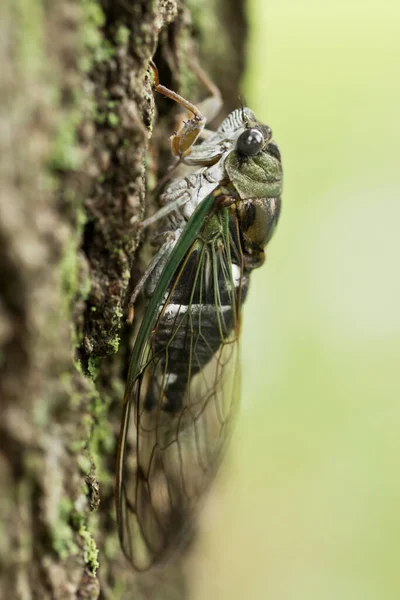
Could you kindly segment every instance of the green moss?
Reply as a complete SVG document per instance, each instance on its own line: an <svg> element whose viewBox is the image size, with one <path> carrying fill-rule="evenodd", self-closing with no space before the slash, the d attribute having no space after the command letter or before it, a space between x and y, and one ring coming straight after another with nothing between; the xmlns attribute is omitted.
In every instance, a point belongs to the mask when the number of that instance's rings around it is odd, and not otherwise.
<svg viewBox="0 0 400 600"><path fill-rule="evenodd" d="M98 397L92 401L92 413L96 423L90 442L90 447L92 451L103 453L101 452L109 453L112 451L115 445L115 440L112 426L108 419L108 411L111 399L106 396L101 399Z"/></svg>
<svg viewBox="0 0 400 600"><path fill-rule="evenodd" d="M92 67L94 60L95 60L94 55L101 46L104 39L101 29L104 25L105 21L105 16L103 11L98 2L94 0L82 0L83 19L82 28L82 41L84 49L84 52L81 58L79 66L83 72L88 72Z"/></svg>
<svg viewBox="0 0 400 600"><path fill-rule="evenodd" d="M81 525L81 526L78 532L81 537L83 541L83 554L85 563L88 567L89 571L94 575L96 575L96 572L99 567L98 556L98 550L94 539L91 534L87 529L85 525Z"/></svg>
<svg viewBox="0 0 400 600"><path fill-rule="evenodd" d="M76 170L80 164L81 160L81 153L76 141L76 130L78 125L81 120L81 114L77 111L72 111L64 116L54 137L49 159L49 167L56 170Z"/></svg>
<svg viewBox="0 0 400 600"><path fill-rule="evenodd" d="M93 117L94 120L97 124L102 125L106 122L106 113L102 111L97 107L96 111Z"/></svg>
<svg viewBox="0 0 400 600"><path fill-rule="evenodd" d="M104 26L105 22L105 16L103 11L98 1L96 0L82 0L82 3L84 15L84 20L86 24L91 23L95 28L100 28Z"/></svg>
<svg viewBox="0 0 400 600"><path fill-rule="evenodd" d="M128 43L130 35L130 30L122 24L117 31L116 35L115 36L115 40L118 45L126 46Z"/></svg>
<svg viewBox="0 0 400 600"><path fill-rule="evenodd" d="M70 513L70 519L71 525L81 538L84 562L88 567L90 572L95 575L99 566L98 557L98 551L95 540L87 528L85 517L81 512L75 510Z"/></svg>
<svg viewBox="0 0 400 600"><path fill-rule="evenodd" d="M86 441L82 439L78 440L74 440L68 444L68 449L70 453L76 454L83 450L86 444ZM78 458L78 463L79 461L79 456Z"/></svg>
<svg viewBox="0 0 400 600"><path fill-rule="evenodd" d="M88 360L88 370L89 374L93 381L94 380L95 380L98 374L100 361L102 359L98 358L100 357L90 356Z"/></svg>
<svg viewBox="0 0 400 600"><path fill-rule="evenodd" d="M91 288L91 282L89 277L85 277L80 283L80 285L79 289L81 298L85 301L86 301L89 295Z"/></svg>
<svg viewBox="0 0 400 600"><path fill-rule="evenodd" d="M82 0L83 11L82 42L85 50L81 58L79 66L83 72L89 72L95 62L99 62L106 61L115 56L115 47L105 38L101 30L105 23L105 17L102 9L99 3L94 0Z"/></svg>
<svg viewBox="0 0 400 600"><path fill-rule="evenodd" d="M109 114L108 112L107 119L108 123L111 127L115 127L119 124L120 120L119 117L115 113L111 112Z"/></svg>
<svg viewBox="0 0 400 600"><path fill-rule="evenodd" d="M78 465L81 471L84 475L87 475L91 470L91 465L92 465L91 461L88 457L81 453L78 457Z"/></svg>
<svg viewBox="0 0 400 600"><path fill-rule="evenodd" d="M120 119L114 110L119 104L117 101L107 101L106 108L95 105L92 108L91 117L97 124L102 125L107 124L112 127L116 127L120 123Z"/></svg>
<svg viewBox="0 0 400 600"><path fill-rule="evenodd" d="M58 517L52 528L52 545L53 549L57 554L61 560L65 560L69 556L79 554L79 549L74 540L75 535L71 525L71 515L74 510L72 501L69 498L65 497L60 500L58 511Z"/></svg>
<svg viewBox="0 0 400 600"><path fill-rule="evenodd" d="M114 46L107 40L103 38L101 44L94 50L93 57L95 62L100 62L107 61L114 57L116 52Z"/></svg>
<svg viewBox="0 0 400 600"><path fill-rule="evenodd" d="M111 398L105 395L101 398L98 396L92 399L91 410L94 421L91 436L88 442L88 449L91 457L96 465L96 472L98 473L100 482L106 486L113 486L114 482L113 474L109 470L108 466L104 464L105 457L110 456L116 446L115 433L108 417Z"/></svg>
<svg viewBox="0 0 400 600"><path fill-rule="evenodd" d="M90 432L93 424L93 419L92 415L88 413L84 413L82 416L81 421L82 426L86 429L88 430L88 436ZM92 402L95 402L95 400L92 400Z"/></svg>
<svg viewBox="0 0 400 600"><path fill-rule="evenodd" d="M17 57L17 63L21 73L28 79L35 80L39 72L43 70L43 66L46 62L44 56L44 39L43 23L44 19L43 8L43 3L38 1L33 3L31 0L16 0L12 5L15 11L17 26L15 32L17 36L17 43L16 47Z"/></svg>
<svg viewBox="0 0 400 600"><path fill-rule="evenodd" d="M76 225L74 233L67 241L60 264L60 280L62 291L61 295L63 304L62 308L66 316L69 317L72 302L79 296L83 299L86 299L90 291L91 284L89 278L86 274L82 274L79 259L79 249L82 234L86 221L86 217L81 206L75 206ZM76 200L71 199L71 203L76 203ZM77 338L76 343L80 343Z"/></svg>
<svg viewBox="0 0 400 600"><path fill-rule="evenodd" d="M73 509L73 503L70 498L66 497L62 497L60 501L59 506L59 515L61 519L69 519L71 515L71 513Z"/></svg>
<svg viewBox="0 0 400 600"><path fill-rule="evenodd" d="M69 556L78 554L79 550L73 539L74 535L69 525L64 523L59 522L57 526L53 531L53 541L52 545L53 549L57 554L61 560L65 560Z"/></svg>
<svg viewBox="0 0 400 600"><path fill-rule="evenodd" d="M120 306L117 306L115 309L115 316L117 319L121 319L124 315L124 314ZM128 281L127 282L128 284Z"/></svg>
<svg viewBox="0 0 400 600"><path fill-rule="evenodd" d="M110 353L114 354L118 352L120 342L120 338L119 335L117 335L112 339L108 340L108 348L110 352Z"/></svg>
<svg viewBox="0 0 400 600"><path fill-rule="evenodd" d="M63 308L66 315L69 313L71 302L78 288L78 274L79 272L76 253L77 249L77 241L75 237L71 237L64 248L64 253L60 265L60 270L62 290Z"/></svg>
<svg viewBox="0 0 400 600"><path fill-rule="evenodd" d="M76 390L75 384L72 371L68 371L61 374L59 378L60 382L62 385L62 390L64 397L69 398L69 402L72 409L77 409L81 405L82 401L82 394Z"/></svg>

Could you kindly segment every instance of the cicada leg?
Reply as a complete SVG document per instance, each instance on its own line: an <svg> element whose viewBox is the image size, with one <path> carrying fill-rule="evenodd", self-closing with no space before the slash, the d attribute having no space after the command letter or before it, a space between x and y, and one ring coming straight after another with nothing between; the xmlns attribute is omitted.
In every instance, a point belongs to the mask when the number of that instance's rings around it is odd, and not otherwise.
<svg viewBox="0 0 400 600"><path fill-rule="evenodd" d="M221 111L223 104L221 93L219 89L211 80L198 63L194 62L192 65L193 70L200 81L208 91L210 95L199 104L199 109L205 117L207 122L209 122L216 118L219 112ZM200 134L201 138L206 138L215 132L205 129L204 128Z"/></svg>
<svg viewBox="0 0 400 600"><path fill-rule="evenodd" d="M221 95L218 89L208 78L201 68L197 65L193 65L193 68L199 78L211 93L211 96L205 100L203 104L206 115L196 106L177 93L160 84L158 70L153 61L150 61L150 65L153 71L154 77L154 87L157 92L175 101L193 115L191 119L182 122L177 132L171 136L171 150L173 155L181 161L190 154L193 145L204 130L207 119L213 118L219 111L222 105Z"/></svg>

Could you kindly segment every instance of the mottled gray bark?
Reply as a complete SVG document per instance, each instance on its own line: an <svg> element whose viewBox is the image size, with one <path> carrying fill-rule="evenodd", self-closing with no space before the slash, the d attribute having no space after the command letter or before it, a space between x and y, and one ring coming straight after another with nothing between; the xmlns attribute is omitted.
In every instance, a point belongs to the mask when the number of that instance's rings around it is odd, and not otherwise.
<svg viewBox="0 0 400 600"><path fill-rule="evenodd" d="M227 111L239 103L238 83L244 60L245 23L242 0L33 0L3 1L0 10L1 111L0 116L0 450L0 513L3 524L0 539L0 599L10 599L139 598L183 598L189 585L177 565L150 576L141 584L122 557L117 540L113 499L116 443L129 348L129 332L123 325L130 279L138 273L140 238L137 225L145 207L146 181L164 173L169 159L168 137L173 131L176 108L172 102L157 98L158 118L154 116L154 101L147 64L154 53L162 82L196 101L205 93L188 68L194 55L222 89Z"/></svg>

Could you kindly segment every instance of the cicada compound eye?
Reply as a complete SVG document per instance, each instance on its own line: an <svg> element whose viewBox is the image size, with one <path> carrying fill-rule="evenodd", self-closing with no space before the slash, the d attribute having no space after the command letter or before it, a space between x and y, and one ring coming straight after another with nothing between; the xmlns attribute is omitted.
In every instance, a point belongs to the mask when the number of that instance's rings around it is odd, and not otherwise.
<svg viewBox="0 0 400 600"><path fill-rule="evenodd" d="M263 134L259 130L255 128L251 128L244 131L239 137L237 141L237 149L240 153L245 155L250 156L257 154L263 147L265 142Z"/></svg>

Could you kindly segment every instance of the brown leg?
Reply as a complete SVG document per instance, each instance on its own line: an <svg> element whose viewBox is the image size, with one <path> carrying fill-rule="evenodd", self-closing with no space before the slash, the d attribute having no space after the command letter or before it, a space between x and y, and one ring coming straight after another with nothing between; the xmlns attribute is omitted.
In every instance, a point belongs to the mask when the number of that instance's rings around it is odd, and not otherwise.
<svg viewBox="0 0 400 600"><path fill-rule="evenodd" d="M208 122L214 119L218 114L222 108L223 103L219 88L214 84L197 62L193 62L191 66L197 77L208 91L210 95L205 100L200 103L200 110Z"/></svg>
<svg viewBox="0 0 400 600"><path fill-rule="evenodd" d="M188 120L182 122L177 132L171 136L171 150L174 156L182 159L189 155L193 145L204 129L207 120L213 119L219 111L222 105L221 95L217 87L211 81L197 63L192 64L193 70L210 93L210 97L205 100L202 104L202 110L175 92L160 84L158 70L153 61L149 61L154 77L154 87L157 92L175 101L194 116ZM206 114L206 116L203 115L203 107Z"/></svg>
<svg viewBox="0 0 400 600"><path fill-rule="evenodd" d="M181 159L190 154L191 148L205 125L206 120L197 107L175 92L164 86L159 83L159 77L157 68L152 60L150 63L154 76L154 87L157 92L173 100L193 114L193 118L183 123L178 132L171 136L171 150L174 155Z"/></svg>

